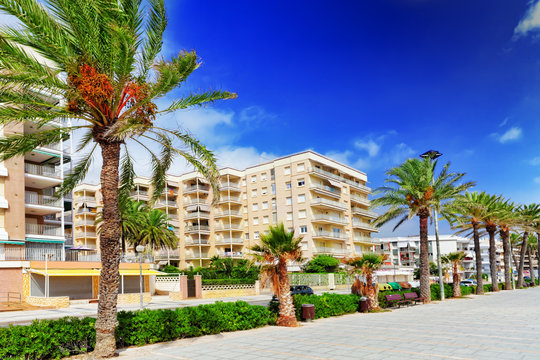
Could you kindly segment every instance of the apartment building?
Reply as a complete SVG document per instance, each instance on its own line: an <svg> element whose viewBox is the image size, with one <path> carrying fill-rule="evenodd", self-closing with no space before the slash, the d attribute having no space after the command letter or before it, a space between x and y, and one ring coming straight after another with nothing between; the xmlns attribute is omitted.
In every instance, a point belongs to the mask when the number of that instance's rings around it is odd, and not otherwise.
<svg viewBox="0 0 540 360"><path fill-rule="evenodd" d="M159 250L154 255L156 261L176 264L183 268L207 265L212 256L229 257L235 259L248 257L249 250L267 230L269 226L283 222L287 229L295 231L296 235L302 237L303 258L308 259L318 254L331 254L337 257L353 256L374 249L375 243L370 234L378 230L370 223L378 215L369 210L367 175L362 172L311 151L305 151L242 170L226 168L220 170L220 195L216 197L207 181L197 172L167 177L167 187L154 207L166 212L170 220L169 225L179 238L179 247L175 250ZM132 195L134 199L147 201L152 191L149 179L138 178ZM80 205L79 197L92 191L97 193L96 187L83 184L75 189L75 205ZM80 216L76 216L75 228L92 233L92 227L79 226ZM76 246L84 244L76 241ZM96 196L94 203L99 204Z"/></svg>
<svg viewBox="0 0 540 360"><path fill-rule="evenodd" d="M37 148L21 157L17 157L0 163L0 260L42 260L46 257L50 260L60 260L65 258L65 245L72 245L72 200L71 196L60 199L53 197L56 187L60 185L70 166L71 157L70 140ZM55 127L61 127L65 125L59 120L40 127L32 121L28 121L23 124L9 125L0 130L0 136L11 134L33 133Z"/></svg>

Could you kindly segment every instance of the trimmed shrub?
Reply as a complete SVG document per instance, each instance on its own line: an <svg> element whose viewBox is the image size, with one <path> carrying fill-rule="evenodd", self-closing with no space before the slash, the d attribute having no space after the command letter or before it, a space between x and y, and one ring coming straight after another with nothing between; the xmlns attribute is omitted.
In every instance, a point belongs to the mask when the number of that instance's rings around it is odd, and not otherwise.
<svg viewBox="0 0 540 360"><path fill-rule="evenodd" d="M294 295L294 307L295 305L297 319L301 320L302 314L302 304L313 304L315 307L315 319L341 315L349 313L354 313L359 309L360 297L352 294L344 295L346 294L339 294L325 293L321 295Z"/></svg>
<svg viewBox="0 0 540 360"><path fill-rule="evenodd" d="M119 324L116 331L117 346L122 347L135 345L139 346L153 343L217 333L250 329L275 323L275 316L269 310L262 306L252 305L242 301L231 303L218 302L214 304L202 305L171 310L166 309L154 310L147 309L133 312L122 311L118 313ZM0 328L0 359L57 359L68 356L87 352L92 350L95 344L95 318L64 318L57 320L37 320L27 326L11 326L7 328Z"/></svg>

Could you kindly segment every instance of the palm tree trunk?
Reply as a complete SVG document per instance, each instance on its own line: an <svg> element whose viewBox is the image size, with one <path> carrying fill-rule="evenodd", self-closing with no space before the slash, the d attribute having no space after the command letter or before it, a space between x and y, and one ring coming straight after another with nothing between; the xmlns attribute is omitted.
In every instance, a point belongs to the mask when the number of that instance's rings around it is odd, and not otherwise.
<svg viewBox="0 0 540 360"><path fill-rule="evenodd" d="M277 325L282 326L293 327L298 325L297 323L294 305L290 290L290 287L287 270L287 265L286 260L280 259L278 263L279 271L279 298L280 302L279 309L279 316L277 320Z"/></svg>
<svg viewBox="0 0 540 360"><path fill-rule="evenodd" d="M98 358L106 358L114 356L116 351L115 330L118 323L117 318L117 302L119 279L121 223L119 214L118 203L119 166L120 144L116 143L101 142L103 164L101 172L101 185L103 200L103 217L102 230L100 236L100 247L102 267L99 280L99 298L97 320L95 325L96 329L96 345L93 355Z"/></svg>
<svg viewBox="0 0 540 360"><path fill-rule="evenodd" d="M429 214L427 209L421 209L418 213L420 220L420 296L425 298L425 302L430 302L431 300L430 278L429 263L428 229L428 220Z"/></svg>
<svg viewBox="0 0 540 360"><path fill-rule="evenodd" d="M532 250L530 246L528 246L528 253L529 267L530 277L533 285L535 285L536 284L534 272L534 266L533 261Z"/></svg>
<svg viewBox="0 0 540 360"><path fill-rule="evenodd" d="M538 238L536 253L537 261L537 265L539 272L539 284L540 282L540 233L537 233L537 240Z"/></svg>
<svg viewBox="0 0 540 360"><path fill-rule="evenodd" d="M458 263L455 261L453 264L453 296L454 298L459 297L461 297L460 279L460 275L458 271Z"/></svg>
<svg viewBox="0 0 540 360"><path fill-rule="evenodd" d="M366 279L367 295L369 302L369 309L377 309L379 308L378 301L378 286L377 286L373 284L373 280L372 273L368 271L365 274Z"/></svg>
<svg viewBox="0 0 540 360"><path fill-rule="evenodd" d="M476 294L479 295L483 295L484 293L483 289L482 266L482 259L481 252L479 235L478 230L478 225L477 221L472 223L473 229L473 235L475 251L476 273L476 279L477 283Z"/></svg>
<svg viewBox="0 0 540 360"><path fill-rule="evenodd" d="M519 264L517 258L513 250L514 250L512 246L511 248L512 251L511 251L514 267L514 269L518 270Z"/></svg>
<svg viewBox="0 0 540 360"><path fill-rule="evenodd" d="M524 263L527 247L528 236L528 232L524 232L523 235L523 240L521 245L519 263L518 273L518 277L517 288L521 288L523 285L523 281Z"/></svg>
<svg viewBox="0 0 540 360"><path fill-rule="evenodd" d="M496 225L487 225L486 229L489 235L489 248L490 268L492 287L492 291L495 292L499 291L498 285L497 264L496 246L495 239Z"/></svg>
<svg viewBox="0 0 540 360"><path fill-rule="evenodd" d="M511 251L509 241L509 230L500 230L500 237L503 243L504 261L505 284L505 290L512 290L512 283L510 270L511 266L511 262L510 255Z"/></svg>

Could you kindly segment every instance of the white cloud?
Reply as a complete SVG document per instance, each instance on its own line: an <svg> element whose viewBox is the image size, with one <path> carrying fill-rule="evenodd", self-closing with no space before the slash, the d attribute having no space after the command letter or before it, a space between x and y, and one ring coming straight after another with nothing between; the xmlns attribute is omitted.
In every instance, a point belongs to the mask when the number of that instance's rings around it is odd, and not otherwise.
<svg viewBox="0 0 540 360"><path fill-rule="evenodd" d="M324 154L327 157L342 163L349 165L353 165L354 161L351 160L351 158L354 154L353 151L349 150L344 150L346 151L330 151Z"/></svg>
<svg viewBox="0 0 540 360"><path fill-rule="evenodd" d="M527 35L527 33L540 29L540 0L535 2L531 2L530 6L526 13L520 21L514 30L514 34L515 38Z"/></svg>
<svg viewBox="0 0 540 360"><path fill-rule="evenodd" d="M376 156L378 154L380 149L380 145L375 142L374 140L370 139L368 140L360 140L355 142L355 146L359 149L362 149L367 151L369 156L372 157Z"/></svg>
<svg viewBox="0 0 540 360"><path fill-rule="evenodd" d="M508 117L504 119L499 125L499 127L502 127L506 125L509 119Z"/></svg>
<svg viewBox="0 0 540 360"><path fill-rule="evenodd" d="M265 152L259 152L255 147L242 147L226 146L217 149L215 151L219 167L230 167L241 170L245 168L272 160L279 156L277 155Z"/></svg>
<svg viewBox="0 0 540 360"><path fill-rule="evenodd" d="M509 142L519 140L522 136L522 129L519 127L511 127L511 128L499 137L498 136L498 141L503 144Z"/></svg>
<svg viewBox="0 0 540 360"><path fill-rule="evenodd" d="M530 165L535 166L536 166L540 165L540 157L535 157L529 161Z"/></svg>
<svg viewBox="0 0 540 360"><path fill-rule="evenodd" d="M257 122L257 123L267 119L273 118L277 117L273 114L269 113L263 108L255 105L256 106L250 106L245 108L241 110L238 117L240 121L245 122L251 122L249 123Z"/></svg>
<svg viewBox="0 0 540 360"><path fill-rule="evenodd" d="M172 115L178 128L185 129L194 135L198 139L205 144L223 144L229 142L235 137L233 129L234 125L233 118L235 113L231 111L220 111L213 109L204 108L188 111L180 111ZM174 127L169 124L169 128Z"/></svg>
<svg viewBox="0 0 540 360"><path fill-rule="evenodd" d="M535 177L533 180L535 183L540 184L540 177Z"/></svg>
<svg viewBox="0 0 540 360"><path fill-rule="evenodd" d="M14 27L16 28L21 26L22 24L17 18L11 15L1 12L0 13L0 25L3 27Z"/></svg>

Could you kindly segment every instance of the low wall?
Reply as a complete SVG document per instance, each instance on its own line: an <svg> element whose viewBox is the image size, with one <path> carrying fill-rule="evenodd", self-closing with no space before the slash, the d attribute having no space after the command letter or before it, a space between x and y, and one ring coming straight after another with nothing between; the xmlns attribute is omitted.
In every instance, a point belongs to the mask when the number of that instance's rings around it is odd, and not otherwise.
<svg viewBox="0 0 540 360"><path fill-rule="evenodd" d="M202 298L213 298L230 297L251 296L260 295L259 286L258 280L255 284L243 284L221 285L202 285Z"/></svg>
<svg viewBox="0 0 540 360"><path fill-rule="evenodd" d="M118 304L139 304L140 302L140 293L131 293L127 294L118 294ZM149 292L144 292L143 295L143 303L150 303L151 301L151 296Z"/></svg>
<svg viewBox="0 0 540 360"><path fill-rule="evenodd" d="M70 305L69 296L53 297L44 297L28 296L25 298L25 302L31 305L36 306L48 307L63 308L68 308Z"/></svg>

